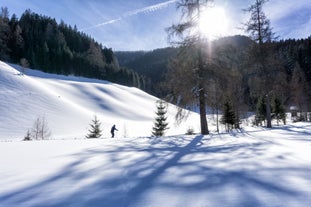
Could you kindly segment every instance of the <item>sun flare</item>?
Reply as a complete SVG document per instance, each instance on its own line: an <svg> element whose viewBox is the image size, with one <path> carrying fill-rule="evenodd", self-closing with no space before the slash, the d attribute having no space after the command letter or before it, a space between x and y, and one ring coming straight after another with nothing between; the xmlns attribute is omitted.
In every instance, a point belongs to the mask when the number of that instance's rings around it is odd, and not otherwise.
<svg viewBox="0 0 311 207"><path fill-rule="evenodd" d="M210 40L213 40L226 35L228 34L228 21L229 21L227 17L224 9L220 7L209 7L207 8L201 12L199 22L199 29L201 34L205 37Z"/></svg>

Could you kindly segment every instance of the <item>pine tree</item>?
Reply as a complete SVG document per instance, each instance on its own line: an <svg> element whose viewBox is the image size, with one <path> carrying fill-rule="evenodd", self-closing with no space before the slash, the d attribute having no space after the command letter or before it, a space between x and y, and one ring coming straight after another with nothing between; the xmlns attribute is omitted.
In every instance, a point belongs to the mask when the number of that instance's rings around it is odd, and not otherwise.
<svg viewBox="0 0 311 207"><path fill-rule="evenodd" d="M274 108L273 113L274 111L274 117L277 121L277 125L279 125L279 121L282 120L284 125L286 124L286 115L285 110L281 102L278 98L275 98L274 103Z"/></svg>
<svg viewBox="0 0 311 207"><path fill-rule="evenodd" d="M168 128L168 123L166 121L167 119L166 114L167 112L166 107L164 103L164 101L160 100L161 101L157 101L157 108L155 120L153 129L152 134L153 135L157 137L159 136L163 136L165 132Z"/></svg>
<svg viewBox="0 0 311 207"><path fill-rule="evenodd" d="M15 62L15 63L19 61L23 56L24 40L22 36L22 29L19 24L17 16L14 13L11 18L9 23L10 27L11 33L9 37L8 45L10 52L10 57L11 61Z"/></svg>
<svg viewBox="0 0 311 207"><path fill-rule="evenodd" d="M1 7L0 10L0 60L5 60L5 61L9 60L9 50L8 45L10 33L9 20L9 15L8 8L6 7Z"/></svg>
<svg viewBox="0 0 311 207"><path fill-rule="evenodd" d="M91 125L90 123L91 130L90 128L89 133L86 137L87 138L97 138L101 137L102 134L101 125L100 121L98 120L96 115L95 115L93 120L92 121Z"/></svg>
<svg viewBox="0 0 311 207"><path fill-rule="evenodd" d="M31 139L31 134L29 130L29 128L23 140L24 141L30 141Z"/></svg>
<svg viewBox="0 0 311 207"><path fill-rule="evenodd" d="M256 67L256 72L259 79L258 81L261 82L261 93L265 98L266 108L266 112L267 128L272 128L271 119L271 109L270 104L271 94L273 90L273 86L274 82L272 78L275 69L277 65L272 62L278 59L271 54L271 43L274 38L274 34L270 26L270 22L263 11L263 5L269 0L254 0L254 4L250 5L245 11L250 13L250 20L244 25L246 26L245 30L249 35L250 38L256 42L253 49L252 53L254 64L255 69Z"/></svg>
<svg viewBox="0 0 311 207"><path fill-rule="evenodd" d="M262 125L262 122L265 121L266 112L266 108L265 99L261 97L258 100L256 107L256 111L254 123L256 126L261 125Z"/></svg>
<svg viewBox="0 0 311 207"><path fill-rule="evenodd" d="M298 63L296 63L294 68L293 71L292 78L290 82L291 100L292 104L294 104L294 106L298 107L300 113L298 114L300 115L299 120L307 120L308 102L309 104L308 93L308 84L306 80L306 76L305 76L304 72Z"/></svg>
<svg viewBox="0 0 311 207"><path fill-rule="evenodd" d="M225 124L226 128L226 131L229 132L229 130L233 128L236 122L236 117L231 104L230 101L226 101L224 105L224 113L221 120L222 124Z"/></svg>

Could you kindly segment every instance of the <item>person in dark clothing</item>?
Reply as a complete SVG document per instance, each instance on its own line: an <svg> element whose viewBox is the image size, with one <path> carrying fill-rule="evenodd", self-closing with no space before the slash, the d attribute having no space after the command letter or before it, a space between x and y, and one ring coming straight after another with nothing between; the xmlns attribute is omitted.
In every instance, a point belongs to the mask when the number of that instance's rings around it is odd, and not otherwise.
<svg viewBox="0 0 311 207"><path fill-rule="evenodd" d="M112 138L114 138L114 133L115 129L117 132L118 130L114 124L111 129Z"/></svg>

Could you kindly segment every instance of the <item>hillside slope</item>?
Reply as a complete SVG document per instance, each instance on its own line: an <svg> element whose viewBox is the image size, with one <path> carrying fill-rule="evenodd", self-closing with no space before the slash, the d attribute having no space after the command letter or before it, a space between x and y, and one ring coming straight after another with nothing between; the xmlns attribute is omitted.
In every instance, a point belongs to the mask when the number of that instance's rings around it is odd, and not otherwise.
<svg viewBox="0 0 311 207"><path fill-rule="evenodd" d="M123 86L104 81L71 76L67 76L48 74L39 71L27 69L24 75L20 72L21 67L0 62L0 115L0 139L10 140L11 139L22 139L25 135L28 129L31 129L36 118L40 116L44 116L52 133L51 138L82 138L87 134L92 118L96 115L102 123L103 133L103 137L110 137L109 131L112 125L116 123L118 130L116 137L146 136L150 136L155 113L155 104L156 98L136 88ZM174 106L169 106L169 117L170 129L167 134L185 133L188 127L199 128L197 114L192 114L188 121L177 127L174 124L174 117L176 110Z"/></svg>

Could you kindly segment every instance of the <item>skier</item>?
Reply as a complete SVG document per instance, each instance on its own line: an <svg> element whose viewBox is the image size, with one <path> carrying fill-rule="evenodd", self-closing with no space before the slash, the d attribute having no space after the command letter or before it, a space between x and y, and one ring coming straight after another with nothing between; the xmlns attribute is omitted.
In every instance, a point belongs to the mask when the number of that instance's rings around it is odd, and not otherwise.
<svg viewBox="0 0 311 207"><path fill-rule="evenodd" d="M118 130L114 124L111 129L111 131L112 137L110 138L114 138L114 133L115 129L117 132Z"/></svg>

